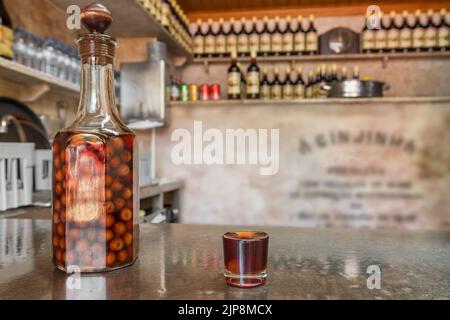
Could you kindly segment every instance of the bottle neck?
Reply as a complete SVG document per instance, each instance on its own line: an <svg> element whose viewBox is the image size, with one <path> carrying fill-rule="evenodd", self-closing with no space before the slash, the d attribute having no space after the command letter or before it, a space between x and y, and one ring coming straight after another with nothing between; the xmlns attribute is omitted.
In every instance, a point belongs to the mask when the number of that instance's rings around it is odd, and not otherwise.
<svg viewBox="0 0 450 320"><path fill-rule="evenodd" d="M122 126L123 124L119 117L115 102L114 75L112 64L108 64L98 63L98 59L94 57L90 57L87 59L83 59L83 63L81 69L81 91L76 123L90 127L102 128Z"/></svg>

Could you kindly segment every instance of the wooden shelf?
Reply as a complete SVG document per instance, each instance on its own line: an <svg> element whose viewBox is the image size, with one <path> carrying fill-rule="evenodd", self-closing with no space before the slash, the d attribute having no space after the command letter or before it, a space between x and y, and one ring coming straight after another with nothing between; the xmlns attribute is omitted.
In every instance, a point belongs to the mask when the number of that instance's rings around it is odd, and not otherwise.
<svg viewBox="0 0 450 320"><path fill-rule="evenodd" d="M450 58L450 52L409 52L407 53L394 53L352 54L330 55L313 55L279 56L258 57L257 60L261 63L284 62L289 62L293 63L298 62L324 62L366 60L380 60L385 67L390 59L421 59L428 58L426 59L439 58ZM194 58L192 63L202 63L206 65L217 63L229 63L230 59L229 57L213 57L211 58ZM250 62L250 57L239 57L237 61Z"/></svg>
<svg viewBox="0 0 450 320"><path fill-rule="evenodd" d="M62 80L42 72L9 60L0 57L0 78L14 82L31 86L26 91L28 96L23 95L22 101L34 101L39 95L51 90L53 92L71 98L78 98L80 90L79 86L70 82Z"/></svg>
<svg viewBox="0 0 450 320"><path fill-rule="evenodd" d="M153 37L165 43L169 52L176 56L190 56L190 52L184 48L181 44L172 37L172 35L134 0L104 0L100 2L107 7L111 12L113 16L113 23L106 33L116 37ZM81 7L92 2L88 0L50 0L56 5L65 11L68 6L73 5L77 5Z"/></svg>

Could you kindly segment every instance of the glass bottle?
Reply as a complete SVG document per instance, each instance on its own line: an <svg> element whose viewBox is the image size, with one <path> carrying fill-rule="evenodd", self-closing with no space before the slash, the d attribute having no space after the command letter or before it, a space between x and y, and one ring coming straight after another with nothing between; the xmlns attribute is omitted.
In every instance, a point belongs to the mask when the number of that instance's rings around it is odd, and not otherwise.
<svg viewBox="0 0 450 320"><path fill-rule="evenodd" d="M73 124L57 133L53 143L53 219L52 230L53 262L57 268L67 272L96 272L112 270L133 264L137 256L139 231L138 218L138 208L139 202L137 164L137 146L134 134L120 119L115 103L113 64L116 42L109 36L103 33L113 20L110 13L103 5L92 4L85 7L81 15L82 22L89 31L78 40L79 51L82 63L81 93L77 116Z"/></svg>

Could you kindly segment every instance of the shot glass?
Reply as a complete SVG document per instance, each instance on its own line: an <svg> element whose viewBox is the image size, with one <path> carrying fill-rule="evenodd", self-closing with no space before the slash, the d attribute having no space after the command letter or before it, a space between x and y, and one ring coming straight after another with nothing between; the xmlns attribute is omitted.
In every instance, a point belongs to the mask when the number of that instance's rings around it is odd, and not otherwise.
<svg viewBox="0 0 450 320"><path fill-rule="evenodd" d="M224 264L225 268L224 275L227 284L242 288L251 288L265 283L267 275L268 242L269 238L268 233L256 231L238 231L234 232L228 232L223 235L224 259Z"/></svg>

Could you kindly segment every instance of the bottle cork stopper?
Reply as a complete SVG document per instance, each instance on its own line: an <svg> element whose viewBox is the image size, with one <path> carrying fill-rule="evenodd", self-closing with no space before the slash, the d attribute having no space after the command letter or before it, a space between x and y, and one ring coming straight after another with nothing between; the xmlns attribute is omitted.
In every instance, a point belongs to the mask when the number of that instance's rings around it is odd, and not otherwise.
<svg viewBox="0 0 450 320"><path fill-rule="evenodd" d="M84 27L91 33L104 33L111 25L113 20L111 12L104 6L100 4L96 3L92 3L85 6L82 11L81 16L81 21Z"/></svg>

